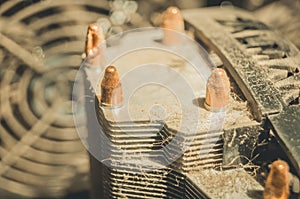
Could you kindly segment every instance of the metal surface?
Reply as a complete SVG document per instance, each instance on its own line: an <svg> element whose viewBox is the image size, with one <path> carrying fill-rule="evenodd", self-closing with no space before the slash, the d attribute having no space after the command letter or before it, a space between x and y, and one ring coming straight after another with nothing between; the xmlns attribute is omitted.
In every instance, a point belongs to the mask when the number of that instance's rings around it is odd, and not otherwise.
<svg viewBox="0 0 300 199"><path fill-rule="evenodd" d="M214 8L211 9L187 11L183 13L187 22L195 31L199 39L210 49L214 51L218 54L241 90L250 104L252 110L258 120L270 120L275 132L276 139L282 144L284 151L289 157L299 176L299 139L298 133L300 129L298 124L300 87L299 86L299 50L290 42L257 20L249 14L237 9L223 9L219 12ZM201 21L195 19L206 17L206 20Z"/></svg>
<svg viewBox="0 0 300 199"><path fill-rule="evenodd" d="M299 177L300 173L300 168L299 170L300 162L300 138L299 134L300 130L300 111L299 107L293 106L286 108L283 112L278 115L270 116L270 121L274 130L275 135L278 140L280 144L287 153L297 170L297 174Z"/></svg>
<svg viewBox="0 0 300 199"><path fill-rule="evenodd" d="M213 62L219 67L225 66L231 80L232 96L224 129L212 132L208 137L205 132L209 126L208 113L203 107L205 90L205 84L197 79L193 70L188 70L183 60L179 60L168 54L151 52L131 53L115 62L123 74L137 64L143 64L144 60L161 61L185 77L191 83L193 91L198 95L189 108L201 110L199 117L190 118L190 125L196 120L202 121L195 137L190 137L187 132L181 136L176 136L181 109L169 93L155 87L142 90L133 99L130 110L134 123L114 117L109 110L97 105L98 118L88 117L88 121L100 122L111 143L107 143L102 139L89 140L103 156L106 161L100 163L91 153L90 159L92 174L92 196L97 199L101 196L113 198L259 198L262 194L262 188L254 177L260 176L257 169L265 169L266 165L275 159L282 158L289 162L294 178L300 177L300 146L299 74L300 58L299 51L286 37L299 47L299 1L287 0L264 8L253 15L241 10L224 8L188 10L184 12L187 27L215 58ZM71 91L74 78L81 61L87 25L109 14L107 2L90 0L47 0L37 1L1 0L0 5L0 91L0 198L41 197L61 198L68 193L88 188L88 158L75 131L71 109ZM157 122L161 117L159 110L148 113L142 110L150 109L158 95L167 107L179 115L164 122ZM89 70L83 78L92 82L86 82L88 99L86 103L87 112L95 110L94 104L97 100L90 88L96 88L98 76L91 79L90 75L98 70ZM272 148L267 148L274 158L263 157L263 164L255 165L256 150L262 146L271 144L272 136L279 143L273 153ZM141 13L150 16L150 12L161 10L162 4L168 4L172 1L148 1L140 1ZM190 144L185 153L169 166L164 165L170 163L174 154L182 151L184 142ZM151 153L172 141L176 137L176 139L168 153ZM128 24L132 27L149 25L138 16ZM162 77L168 82L174 80L178 76L169 74ZM287 37L269 28L259 20L284 33ZM106 167L107 160L113 165L113 169ZM88 133L98 133L92 127ZM258 1L244 1L249 5ZM252 110L256 122L248 110ZM150 95L154 93L158 89L157 96ZM150 97L144 101L144 96ZM179 4L186 4L185 0Z"/></svg>
<svg viewBox="0 0 300 199"><path fill-rule="evenodd" d="M212 137L219 137L219 141L212 143L203 137L207 130L205 123L208 119L205 108L200 107L200 118L191 118L188 124L192 125L193 121L201 121L194 138L189 137L188 131L178 138L177 133L181 131L178 119L172 118L159 123L153 122L143 110L150 110L152 99L159 100L161 104L165 104L180 116L177 104L171 99L169 94L157 88L155 93L159 98L152 98L149 94L153 88L144 88L135 96L130 101L132 108L128 110L133 123L114 116L113 110L97 106L98 119L105 133L112 143L102 143L102 152L115 168L102 173L109 180L103 185L105 196L111 197L174 198L262 198L263 188L256 179L260 174L256 172L265 166L253 164L252 160L256 158L255 151L260 144L260 140L266 131L270 133L271 127L275 132L275 137L281 145L280 149L288 159L293 172L299 173L298 146L299 140L295 134L300 131L298 123L299 107L297 101L299 97L298 76L299 69L297 63L298 49L291 43L258 21L250 14L237 9L219 8L185 10L183 14L189 28L195 35L199 42L205 46L207 50L213 51L220 57L231 77L232 93L246 100L255 119L260 122L255 122L248 112L242 112L248 109L246 104L240 106L241 110L232 108L240 103L236 97L231 97L224 128L218 132L210 132ZM119 65L122 72L132 69L134 65L131 61L135 53L130 53L114 62L115 66ZM188 71L183 63L173 70L179 70L192 85L199 85L199 79L193 77L194 72ZM166 143L172 143L173 139L177 139L171 150L166 153L150 153L162 147ZM182 156L168 166L164 166L177 151L183 151ZM175 172L177 177L182 176L175 186L167 172ZM156 54L152 52L143 51L137 54L141 65L147 53ZM212 149L203 159L201 155L206 147ZM152 59L161 60L168 60L168 56L161 54L165 59L160 59L154 55ZM251 169L254 173L254 177L249 176ZM186 151L182 150L188 142ZM123 153L118 152L119 148L123 149ZM265 163L271 160L265 158ZM121 108L118 113L123 114ZM161 169L154 169L159 165ZM146 101L142 96L147 96ZM168 78L173 79L171 74Z"/></svg>
<svg viewBox="0 0 300 199"><path fill-rule="evenodd" d="M261 199L262 197L263 187L251 176L243 169L234 169L222 171L213 170L210 169L198 172L193 172L186 175L192 183L193 182L195 189L201 190L205 193L206 197L202 197L198 194L192 197L186 197L189 198L246 198Z"/></svg>
<svg viewBox="0 0 300 199"><path fill-rule="evenodd" d="M282 1L277 1L269 4L255 11L255 16L264 23L266 24L273 29L280 32L287 38L292 42L299 48L300 48L300 40L299 36L300 30L300 1L298 0L280 0Z"/></svg>
<svg viewBox="0 0 300 199"><path fill-rule="evenodd" d="M286 60L285 57L295 58L299 52L295 46L272 31L249 14L236 9L224 8L219 13L216 8L202 10L190 10L182 13L187 22L196 29L196 35L202 41L212 50L216 52L220 57L228 70L235 80L250 104L253 112L257 120L262 120L262 117L280 112L283 109L280 97L271 79L267 76L269 68L274 69L278 69L266 60L278 59L287 64L286 68L280 70L287 70L296 71L296 66ZM206 20L196 20L200 18L206 18Z"/></svg>
<svg viewBox="0 0 300 199"><path fill-rule="evenodd" d="M115 109L102 107L95 96L96 103L97 117L104 134L96 145L102 154L102 158L98 164L98 170L93 167L100 178L105 179L103 183L97 182L103 189L102 195L95 194L95 198L100 197L113 198L126 197L149 198L209 198L214 196L207 192L203 192L201 181L190 182L184 175L192 175L196 172L201 174L203 170L210 168L221 168L228 163L223 162L224 151L223 134L223 128L219 131L210 129L210 125L214 124L218 126L223 122L217 119L213 121L210 117L210 112L204 108L204 100L199 97L205 93L205 83L197 74L197 70L187 62L168 52L148 49L142 49L121 55L112 64L118 68L120 77L125 76L128 71L137 70L138 66L156 62L166 66L161 68L149 65L148 71L145 75L160 73L165 70L167 75L165 80L167 86L169 82L179 81L178 74L182 75L197 95L195 99L198 103L191 101L182 108L174 98L173 94L158 85L141 87L130 97L129 106L125 100L125 105ZM244 133L251 132L252 127L256 130L257 123L250 116L245 103L239 99L233 97L237 93L232 92L230 98L224 128L229 131L240 127ZM150 109L155 104L163 104L166 108L168 119L153 120ZM192 128L198 122L195 136L188 127L181 129L180 124L183 116L182 109L192 114L192 109L199 110L199 115L195 118L189 116L186 125ZM249 190L253 190L259 187L262 191L261 186L245 172L240 179L246 182L250 180L253 184L249 183ZM115 46L111 46L111 52L115 48L122 48L122 45L126 46L131 37L134 38L134 33L128 33L122 37L122 41ZM122 78L123 95L128 95L128 86L133 81ZM96 140L91 137L98 134L92 127L89 131L90 147L94 147ZM253 136L248 147L245 151L254 149L257 137ZM172 59L181 64L172 68ZM166 150L158 151L166 145L171 145ZM123 117L128 113L131 118ZM243 198L250 198L246 194ZM177 153L182 154L175 158ZM176 181L173 181L172 172ZM141 59L133 59L137 56ZM238 165L236 163L227 166ZM147 77L138 76L142 79ZM247 153L243 155L250 157ZM244 128L246 125L250 129ZM108 140L104 141L105 136Z"/></svg>

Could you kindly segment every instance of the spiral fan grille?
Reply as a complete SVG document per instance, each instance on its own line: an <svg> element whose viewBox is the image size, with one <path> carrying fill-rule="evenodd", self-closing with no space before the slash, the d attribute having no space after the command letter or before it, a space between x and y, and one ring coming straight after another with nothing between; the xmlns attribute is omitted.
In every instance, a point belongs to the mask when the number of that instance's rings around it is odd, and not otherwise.
<svg viewBox="0 0 300 199"><path fill-rule="evenodd" d="M0 7L0 64L0 84L1 90L0 97L0 159L0 188L26 197L60 197L71 191L77 191L87 187L88 158L77 135L74 125L71 106L72 100L72 84L77 70L81 63L81 54L83 50L87 24L95 21L100 17L108 15L106 1L82 0L51 0L36 1L2 0Z"/></svg>

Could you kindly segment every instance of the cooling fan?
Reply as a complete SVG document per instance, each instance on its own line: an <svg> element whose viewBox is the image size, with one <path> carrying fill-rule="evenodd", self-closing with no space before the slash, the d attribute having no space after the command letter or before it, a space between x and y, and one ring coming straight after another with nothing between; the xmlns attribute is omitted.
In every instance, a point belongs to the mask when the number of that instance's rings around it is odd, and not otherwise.
<svg viewBox="0 0 300 199"><path fill-rule="evenodd" d="M89 164L88 157L78 137L73 123L72 106L72 92L73 80L81 63L81 55L84 48L84 43L87 25L101 17L105 17L109 14L107 1L79 0L66 0L62 1L54 0L34 1L2 0L0 6L1 17L0 22L0 84L1 88L0 111L0 137L1 141L0 148L0 188L19 195L32 198L39 197L61 197L70 192L86 189L88 185L88 174Z"/></svg>

